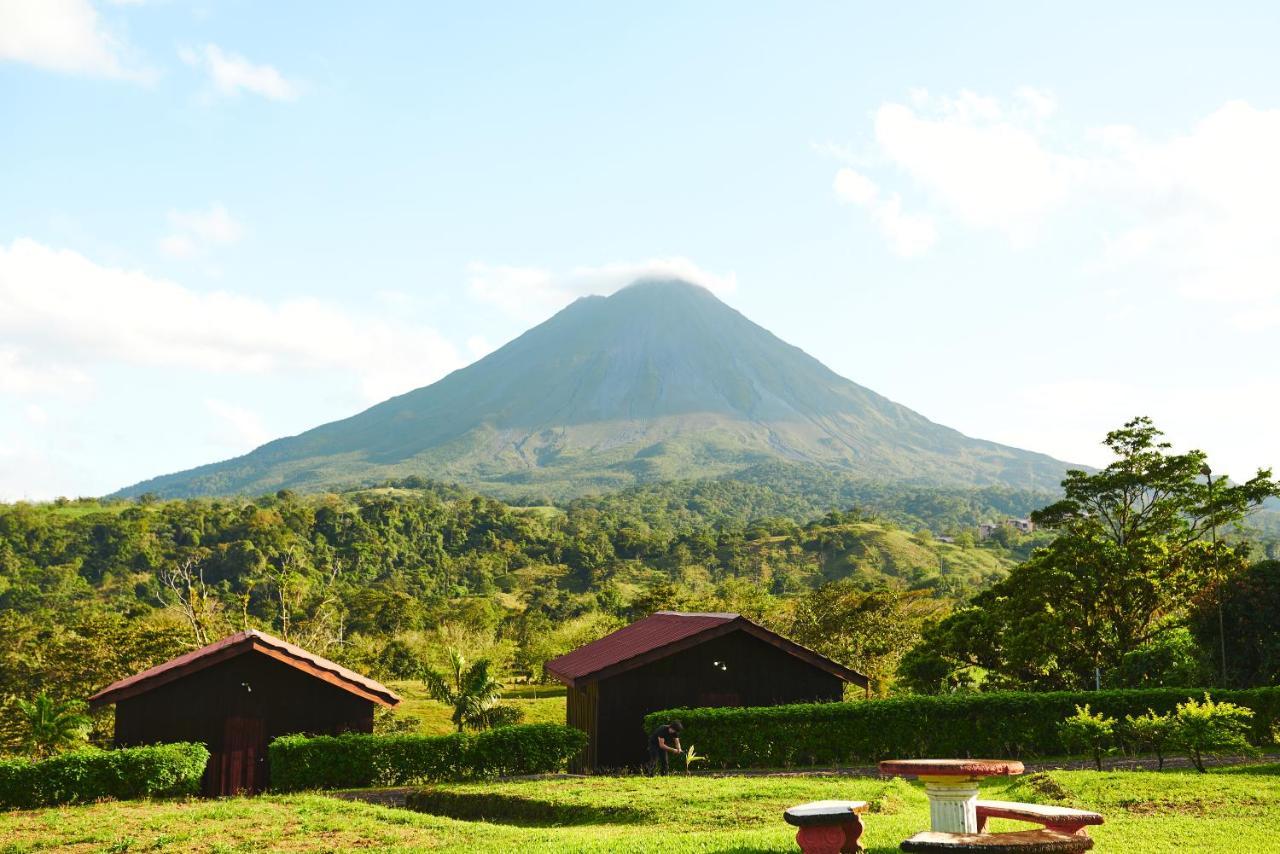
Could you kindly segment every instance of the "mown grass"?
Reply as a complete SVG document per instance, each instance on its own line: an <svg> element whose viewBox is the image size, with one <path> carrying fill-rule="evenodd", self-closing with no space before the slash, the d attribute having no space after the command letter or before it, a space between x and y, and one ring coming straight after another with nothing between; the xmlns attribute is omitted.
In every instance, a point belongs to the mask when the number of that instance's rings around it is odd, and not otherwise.
<svg viewBox="0 0 1280 854"><path fill-rule="evenodd" d="M425 734L438 735L453 732L455 728L450 719L451 711L449 707L430 698L423 683L417 680L399 680L386 683L403 699L394 712L396 717L414 717L419 721L415 731ZM504 701L520 709L523 714L522 723L565 723L565 690L562 686L540 685L513 685L504 690Z"/></svg>
<svg viewBox="0 0 1280 854"><path fill-rule="evenodd" d="M344 801L318 794L198 801L116 803L0 814L0 850L6 854L37 851L178 851L211 852L368 850L381 852L518 850L522 852L796 852L792 831L781 820L782 809L798 802L826 798L866 799L873 804L863 842L876 854L895 852L900 841L928 824L927 802L919 786L898 780L837 777L694 777L651 779L640 777L594 777L441 786L443 811L468 814L466 819ZM1103 812L1108 822L1093 831L1099 852L1280 852L1280 766L1257 766L1199 774L1192 772L1052 772L984 785L985 797L1080 805ZM1011 822L993 822L993 831L1025 827Z"/></svg>

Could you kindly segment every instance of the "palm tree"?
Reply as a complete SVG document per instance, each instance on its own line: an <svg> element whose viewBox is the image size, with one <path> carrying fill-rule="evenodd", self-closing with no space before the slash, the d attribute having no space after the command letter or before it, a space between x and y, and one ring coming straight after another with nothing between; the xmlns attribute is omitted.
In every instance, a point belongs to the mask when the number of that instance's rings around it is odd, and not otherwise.
<svg viewBox="0 0 1280 854"><path fill-rule="evenodd" d="M25 731L21 747L29 754L38 758L44 758L62 750L83 744L92 721L82 713L83 704L75 700L55 701L42 691L30 702L18 699L16 703Z"/></svg>
<svg viewBox="0 0 1280 854"><path fill-rule="evenodd" d="M469 666L464 656L456 648L449 648L449 670L445 675L427 666L423 667L422 678L431 697L454 708L451 719L460 733L466 728L478 730L516 723L522 718L522 712L517 708L500 703L502 684L489 673L490 664L487 659L477 660Z"/></svg>

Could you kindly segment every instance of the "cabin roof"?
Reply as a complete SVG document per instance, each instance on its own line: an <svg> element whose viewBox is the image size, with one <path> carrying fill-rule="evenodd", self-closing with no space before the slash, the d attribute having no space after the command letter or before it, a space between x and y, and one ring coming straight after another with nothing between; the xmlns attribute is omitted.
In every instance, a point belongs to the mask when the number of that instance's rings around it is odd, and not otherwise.
<svg viewBox="0 0 1280 854"><path fill-rule="evenodd" d="M257 630L245 630L115 682L90 697L89 702L94 706L115 702L137 696L226 660L250 653L263 654L348 692L387 707L398 705L401 699L394 692L377 682L293 644Z"/></svg>
<svg viewBox="0 0 1280 854"><path fill-rule="evenodd" d="M783 637L736 613L696 613L660 611L546 663L546 671L567 685L612 676L679 652L716 637L735 631L743 631L768 643L809 664L847 681L866 687L867 677Z"/></svg>

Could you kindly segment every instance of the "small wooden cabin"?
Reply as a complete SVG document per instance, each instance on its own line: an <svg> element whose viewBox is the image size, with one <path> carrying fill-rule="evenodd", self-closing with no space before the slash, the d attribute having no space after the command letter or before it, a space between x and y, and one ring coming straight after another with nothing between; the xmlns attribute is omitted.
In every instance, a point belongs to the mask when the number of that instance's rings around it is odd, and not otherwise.
<svg viewBox="0 0 1280 854"><path fill-rule="evenodd" d="M288 734L339 734L345 732L372 732L375 706L394 707L401 699L383 685L264 632L243 631L119 681L91 696L90 705L116 704L114 744L119 747L190 741L206 744L211 754L204 779L204 793L213 796L262 791L270 784L266 745L277 736Z"/></svg>
<svg viewBox="0 0 1280 854"><path fill-rule="evenodd" d="M589 748L575 763L575 771L635 768L647 759L647 739L643 727L644 716L653 711L683 707L765 706L801 702L841 700L846 681L867 689L867 677L803 647L739 615L730 613L688 613L661 611L545 664L548 672L567 686L566 714L568 724L589 734Z"/></svg>

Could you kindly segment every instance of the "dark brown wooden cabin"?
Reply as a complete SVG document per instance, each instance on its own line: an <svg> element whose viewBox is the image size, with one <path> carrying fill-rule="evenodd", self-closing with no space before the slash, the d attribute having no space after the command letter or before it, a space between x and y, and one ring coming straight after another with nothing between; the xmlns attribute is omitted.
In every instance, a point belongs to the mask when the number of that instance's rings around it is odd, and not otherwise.
<svg viewBox="0 0 1280 854"><path fill-rule="evenodd" d="M203 782L205 794L213 796L260 792L270 784L266 745L277 736L288 734L337 734L345 732L372 732L375 706L395 707L401 699L383 685L266 633L249 629L114 683L90 698L90 705L116 704L114 744L119 747L178 742L205 743L211 754Z"/></svg>
<svg viewBox="0 0 1280 854"><path fill-rule="evenodd" d="M739 615L730 613L686 613L661 611L545 664L548 672L567 686L566 714L568 724L589 734L589 748L574 762L574 770L608 770L639 767L647 759L647 739L643 727L644 716L653 711L684 707L766 706L790 703L841 700L846 681L867 689L867 677L780 636Z"/></svg>

